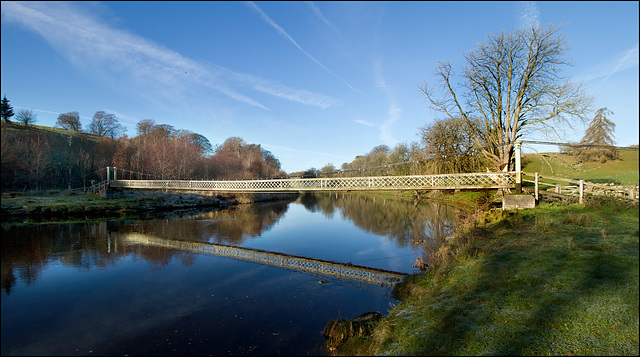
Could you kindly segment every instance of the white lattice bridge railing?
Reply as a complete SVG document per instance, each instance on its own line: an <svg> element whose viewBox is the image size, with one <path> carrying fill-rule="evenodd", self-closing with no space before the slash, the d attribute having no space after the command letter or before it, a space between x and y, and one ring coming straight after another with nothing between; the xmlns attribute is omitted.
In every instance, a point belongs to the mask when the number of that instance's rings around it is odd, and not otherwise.
<svg viewBox="0 0 640 357"><path fill-rule="evenodd" d="M334 262L260 250L199 242L193 242L168 239L140 233L125 233L124 237L125 241L135 244L159 246L186 251L228 257L248 261L326 276L388 286L392 286L399 282L407 274L355 265Z"/></svg>
<svg viewBox="0 0 640 357"><path fill-rule="evenodd" d="M491 188L515 188L515 172L509 173L473 173L430 175L391 176L333 178L295 178L273 179L237 180L112 180L109 186L113 188L148 189L173 189L253 192L305 191L376 190L407 190L440 189L468 189Z"/></svg>

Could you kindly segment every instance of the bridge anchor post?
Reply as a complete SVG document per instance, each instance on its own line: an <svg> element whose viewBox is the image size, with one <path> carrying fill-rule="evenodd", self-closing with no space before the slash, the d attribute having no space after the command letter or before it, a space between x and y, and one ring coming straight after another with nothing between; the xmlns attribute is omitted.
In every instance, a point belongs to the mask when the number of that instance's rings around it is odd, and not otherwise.
<svg viewBox="0 0 640 357"><path fill-rule="evenodd" d="M521 148L522 142L517 140L514 144L515 152L515 181L516 179L515 189L516 193L522 193L522 181L521 158Z"/></svg>

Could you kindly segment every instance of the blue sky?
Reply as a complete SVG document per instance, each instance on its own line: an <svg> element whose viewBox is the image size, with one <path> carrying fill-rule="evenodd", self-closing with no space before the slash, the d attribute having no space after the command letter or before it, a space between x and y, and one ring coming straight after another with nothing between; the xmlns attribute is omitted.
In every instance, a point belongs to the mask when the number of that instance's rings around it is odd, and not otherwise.
<svg viewBox="0 0 640 357"><path fill-rule="evenodd" d="M392 147L401 142L419 141L418 129L443 116L429 109L418 86L434 79L433 73L439 61L449 61L460 73L465 55L490 35L535 23L561 25L570 46L567 56L575 63L563 73L582 83L588 93L596 98L593 111L605 106L615 114L610 117L616 124L615 138L619 146L638 144L638 62L639 2L400 2L132 2L26 2L2 1L1 48L1 95L6 95L15 112L24 107L35 111L39 125L53 126L59 113L78 111L85 129L97 110L115 114L130 136L136 136L136 122L146 119L203 134L214 146L235 135L273 152L288 173L331 164L338 167L382 144ZM578 121L573 127L562 132L566 141L579 141L587 127ZM544 136L525 139L548 140Z"/></svg>

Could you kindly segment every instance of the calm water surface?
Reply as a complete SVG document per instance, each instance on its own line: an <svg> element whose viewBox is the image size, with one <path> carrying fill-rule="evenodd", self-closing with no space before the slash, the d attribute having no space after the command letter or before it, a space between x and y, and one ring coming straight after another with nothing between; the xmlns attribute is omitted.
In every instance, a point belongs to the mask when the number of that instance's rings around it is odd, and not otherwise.
<svg viewBox="0 0 640 357"><path fill-rule="evenodd" d="M337 318L352 318L369 311L378 311L385 315L398 302L391 297L391 287L325 276L239 259L131 242L127 237L138 235L167 240L221 244L353 264L405 273L417 272L412 266L418 256L426 260L455 226L454 208L436 204L369 197L352 194L300 195L296 200L239 206L187 216L135 221L113 221L98 223L36 224L25 227L3 225L2 250L1 353L7 355L324 355L322 331L328 321Z"/></svg>

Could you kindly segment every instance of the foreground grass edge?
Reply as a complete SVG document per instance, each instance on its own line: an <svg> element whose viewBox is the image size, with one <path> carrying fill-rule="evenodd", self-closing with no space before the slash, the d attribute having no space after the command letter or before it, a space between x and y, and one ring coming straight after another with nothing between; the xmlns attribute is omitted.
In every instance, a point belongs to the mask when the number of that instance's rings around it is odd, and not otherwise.
<svg viewBox="0 0 640 357"><path fill-rule="evenodd" d="M638 203L595 198L585 204L543 203L534 209L509 212L503 211L486 211L467 214L454 238L441 248L436 257L429 257L438 263L425 274L413 274L394 290L395 297L402 301L384 320L377 324L371 336L352 338L332 353L340 355L638 355Z"/></svg>

